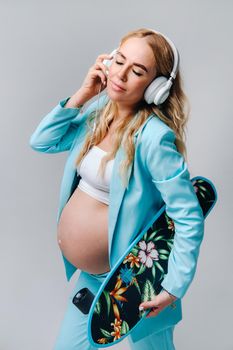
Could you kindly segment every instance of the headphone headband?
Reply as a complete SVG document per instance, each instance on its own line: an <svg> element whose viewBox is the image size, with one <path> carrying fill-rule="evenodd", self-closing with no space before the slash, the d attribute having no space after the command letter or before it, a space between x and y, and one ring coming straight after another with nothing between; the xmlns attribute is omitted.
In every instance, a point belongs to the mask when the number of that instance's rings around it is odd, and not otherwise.
<svg viewBox="0 0 233 350"><path fill-rule="evenodd" d="M170 74L170 77L174 80L176 77L179 65L180 58L179 53L177 49L171 39L170 40L167 36L160 32L152 29L151 28L147 28L151 31L157 34L159 34L166 39L166 40L169 44L173 52L174 59L172 71Z"/></svg>

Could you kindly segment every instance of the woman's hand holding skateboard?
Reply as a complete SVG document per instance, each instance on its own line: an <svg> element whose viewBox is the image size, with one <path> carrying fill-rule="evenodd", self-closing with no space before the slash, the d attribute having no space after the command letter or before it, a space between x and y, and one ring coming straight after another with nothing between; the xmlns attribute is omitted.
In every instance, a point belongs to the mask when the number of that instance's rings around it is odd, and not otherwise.
<svg viewBox="0 0 233 350"><path fill-rule="evenodd" d="M139 305L139 309L142 310L150 309L151 307L151 312L147 314L146 318L154 317L158 315L158 313L162 311L163 309L169 305L170 305L173 307L175 307L173 303L177 298L168 293L166 290L162 290L159 294L154 297L151 301L144 302Z"/></svg>

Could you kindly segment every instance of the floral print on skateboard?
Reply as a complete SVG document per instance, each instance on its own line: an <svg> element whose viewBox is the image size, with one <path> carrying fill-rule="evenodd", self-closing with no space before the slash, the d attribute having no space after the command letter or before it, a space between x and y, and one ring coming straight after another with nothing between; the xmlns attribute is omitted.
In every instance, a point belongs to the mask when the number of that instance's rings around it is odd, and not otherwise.
<svg viewBox="0 0 233 350"><path fill-rule="evenodd" d="M174 222L167 216L164 205L157 214L148 229L146 229L134 240L125 256L120 260L121 262L110 273L102 284L100 289L92 304L90 311L88 322L88 333L90 342L97 347L105 347L113 345L122 340L133 328L148 312L148 310L140 311L138 307L142 302L150 300L162 290L161 282L167 272L168 258L173 245L175 230ZM204 217L206 217L215 204L217 196L214 185L207 179L203 177L196 177L191 180L203 212ZM170 306L175 308L175 303Z"/></svg>

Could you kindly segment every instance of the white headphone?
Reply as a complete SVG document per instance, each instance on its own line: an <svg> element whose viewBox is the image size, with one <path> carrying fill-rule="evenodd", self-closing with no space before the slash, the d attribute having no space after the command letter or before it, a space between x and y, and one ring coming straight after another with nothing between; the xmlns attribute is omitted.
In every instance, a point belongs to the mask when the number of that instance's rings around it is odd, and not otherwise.
<svg viewBox="0 0 233 350"><path fill-rule="evenodd" d="M163 103L168 97L170 92L171 87L175 78L176 77L179 65L179 53L174 44L168 37L161 33L157 31L150 29L148 29L154 32L163 36L167 41L169 43L174 55L174 61L172 71L170 74L169 78L168 78L164 76L160 76L155 78L146 89L144 93L144 97L145 101L149 104L154 103L155 105L159 105ZM112 62L112 58L111 60L106 60L106 58L103 62L108 68L111 64ZM117 48L112 51L110 55L114 56L119 48Z"/></svg>

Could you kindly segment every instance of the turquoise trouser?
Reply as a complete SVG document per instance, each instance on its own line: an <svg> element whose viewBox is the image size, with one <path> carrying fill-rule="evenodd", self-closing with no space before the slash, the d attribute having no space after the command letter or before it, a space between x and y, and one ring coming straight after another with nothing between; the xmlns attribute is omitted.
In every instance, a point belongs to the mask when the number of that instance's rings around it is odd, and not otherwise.
<svg viewBox="0 0 233 350"><path fill-rule="evenodd" d="M84 314L71 302L74 296L81 288L87 287L95 295L96 295L101 284L107 276L108 272L103 274L90 274L84 271L81 271L74 289L69 297L64 317L62 321L54 349L55 350L97 350L97 348L93 347L88 340L87 331L87 326L88 314ZM137 327L126 337L127 338L130 349L137 350L175 350L173 342L173 337L174 325L162 331L151 334L135 342L133 340L130 335L137 331Z"/></svg>

